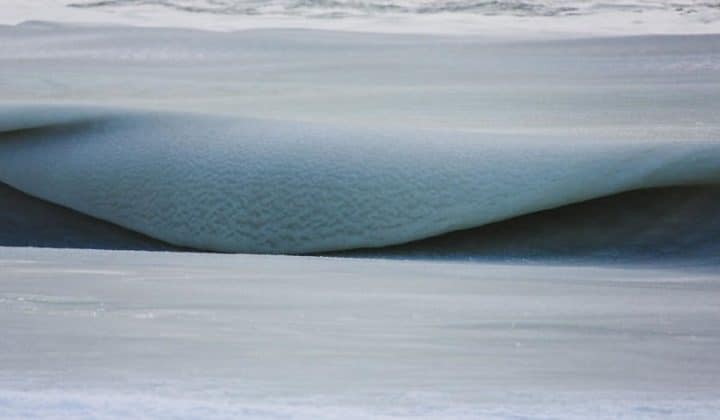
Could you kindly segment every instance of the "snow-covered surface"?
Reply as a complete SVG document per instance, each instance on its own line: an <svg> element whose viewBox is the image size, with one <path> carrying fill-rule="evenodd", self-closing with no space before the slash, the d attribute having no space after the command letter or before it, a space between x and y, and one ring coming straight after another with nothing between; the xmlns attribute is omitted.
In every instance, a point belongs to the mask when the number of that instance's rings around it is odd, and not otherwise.
<svg viewBox="0 0 720 420"><path fill-rule="evenodd" d="M474 1L470 0L338 0L334 1L312 0L109 0L1 0L0 24L15 24L27 21L49 21L95 25L114 24L153 27L176 27L223 31L264 28L294 28L393 33L431 33L461 35L472 34L495 37L499 36L519 39L556 38L603 35L677 34L717 33L720 29L720 9L716 2L705 0L635 0L631 1L527 0Z"/></svg>
<svg viewBox="0 0 720 420"><path fill-rule="evenodd" d="M329 258L0 248L0 317L3 327L0 345L0 418L150 417L155 418L603 418L714 418L720 408L720 306L720 286L716 272L639 268L611 268L383 261Z"/></svg>

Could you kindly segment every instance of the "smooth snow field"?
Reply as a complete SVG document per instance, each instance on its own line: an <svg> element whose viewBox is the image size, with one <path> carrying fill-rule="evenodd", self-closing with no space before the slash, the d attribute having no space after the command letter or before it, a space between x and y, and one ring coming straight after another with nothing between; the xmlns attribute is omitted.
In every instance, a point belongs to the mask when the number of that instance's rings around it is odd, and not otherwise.
<svg viewBox="0 0 720 420"><path fill-rule="evenodd" d="M0 248L0 315L3 327L0 344L0 418L240 418L339 419L372 418L716 418L720 405L720 286L716 273L683 269L611 268L367 260L336 258Z"/></svg>
<svg viewBox="0 0 720 420"><path fill-rule="evenodd" d="M351 419L719 418L720 404L720 11L712 2L640 0L620 3L537 0L499 2L224 0L0 1L0 282L0 418Z"/></svg>

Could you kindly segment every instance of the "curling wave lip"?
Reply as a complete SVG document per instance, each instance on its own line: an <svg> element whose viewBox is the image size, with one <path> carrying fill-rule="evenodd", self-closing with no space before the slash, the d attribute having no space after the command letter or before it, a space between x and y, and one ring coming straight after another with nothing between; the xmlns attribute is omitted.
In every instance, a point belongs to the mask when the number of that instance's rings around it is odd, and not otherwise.
<svg viewBox="0 0 720 420"><path fill-rule="evenodd" d="M0 180L27 193L172 244L213 251L260 253L307 253L393 245L620 192L644 188L720 182L720 145L716 142L681 142L623 143L586 140L575 144L564 138L456 132L448 130L412 130L368 129L320 124L137 110L34 106L4 109L0 135Z"/></svg>

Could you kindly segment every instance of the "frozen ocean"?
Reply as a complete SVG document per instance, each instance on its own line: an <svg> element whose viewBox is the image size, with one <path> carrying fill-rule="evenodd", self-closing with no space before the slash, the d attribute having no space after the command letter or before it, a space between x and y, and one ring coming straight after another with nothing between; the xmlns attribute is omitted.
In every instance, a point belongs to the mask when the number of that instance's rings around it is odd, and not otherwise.
<svg viewBox="0 0 720 420"><path fill-rule="evenodd" d="M0 418L319 419L716 418L720 417L720 5L716 1L444 0L0 0Z"/></svg>

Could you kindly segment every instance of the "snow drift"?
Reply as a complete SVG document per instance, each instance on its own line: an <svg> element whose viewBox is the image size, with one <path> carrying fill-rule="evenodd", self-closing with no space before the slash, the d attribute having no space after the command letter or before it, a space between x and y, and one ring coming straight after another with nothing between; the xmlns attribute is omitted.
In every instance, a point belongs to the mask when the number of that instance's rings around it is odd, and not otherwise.
<svg viewBox="0 0 720 420"><path fill-rule="evenodd" d="M310 253L399 244L624 191L664 186L720 183L720 144L713 142L615 142L597 138L578 142L571 138L510 135L436 130L394 130L150 111L72 107L15 107L3 108L0 119L0 180L28 194L175 245L213 251L263 253Z"/></svg>

